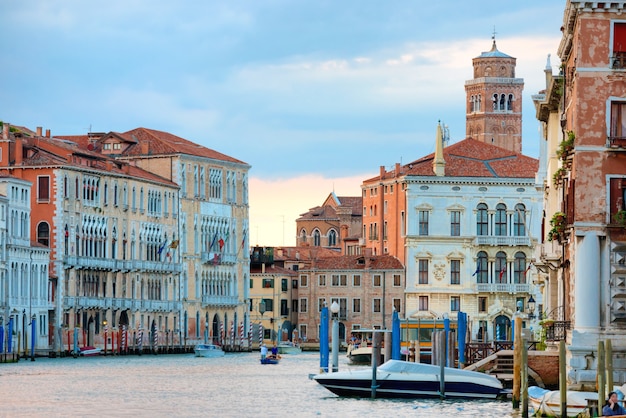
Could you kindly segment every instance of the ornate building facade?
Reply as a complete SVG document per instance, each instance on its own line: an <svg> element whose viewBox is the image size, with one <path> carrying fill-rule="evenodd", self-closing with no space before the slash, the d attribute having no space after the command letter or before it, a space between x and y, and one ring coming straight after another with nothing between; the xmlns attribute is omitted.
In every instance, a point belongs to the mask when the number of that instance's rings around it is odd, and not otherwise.
<svg viewBox="0 0 626 418"><path fill-rule="evenodd" d="M568 385L596 384L598 341L611 339L615 358L623 357L626 350L626 248L626 135L622 109L626 109L626 23L623 18L626 7L624 3L567 1L562 28L563 35L557 53L561 61L560 72L554 76L550 67L546 69L546 90L535 96L537 116L542 124L544 140L542 148L544 163L545 215L543 219L543 242L538 253L542 271L543 295L557 322L568 350ZM626 368L614 359L614 376L616 384L626 381Z"/></svg>

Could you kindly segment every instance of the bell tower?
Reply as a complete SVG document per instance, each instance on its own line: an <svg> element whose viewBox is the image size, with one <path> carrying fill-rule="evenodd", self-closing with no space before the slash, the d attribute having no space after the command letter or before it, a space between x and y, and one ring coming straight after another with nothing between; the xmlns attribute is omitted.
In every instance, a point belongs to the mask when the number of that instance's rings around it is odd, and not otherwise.
<svg viewBox="0 0 626 418"><path fill-rule="evenodd" d="M473 79L465 81L466 101L466 136L487 143L501 147L518 153L522 153L522 95L524 83L523 79L515 77L516 58L500 52L497 48L494 35L492 49L473 59Z"/></svg>

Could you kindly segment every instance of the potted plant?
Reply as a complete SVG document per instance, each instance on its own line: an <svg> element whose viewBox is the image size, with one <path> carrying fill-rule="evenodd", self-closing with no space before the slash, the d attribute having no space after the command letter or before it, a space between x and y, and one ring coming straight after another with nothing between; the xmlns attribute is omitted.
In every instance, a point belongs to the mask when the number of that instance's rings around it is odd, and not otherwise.
<svg viewBox="0 0 626 418"><path fill-rule="evenodd" d="M555 185L559 185L560 184L562 179L566 174L567 170L563 167L561 167L557 169L553 175L553 182Z"/></svg>
<svg viewBox="0 0 626 418"><path fill-rule="evenodd" d="M613 215L613 219L614 223L624 226L626 226L626 210L619 210Z"/></svg>
<svg viewBox="0 0 626 418"><path fill-rule="evenodd" d="M563 160L566 160L569 155L574 148L575 134L573 131L568 131L567 135L567 139L565 139L560 143L559 147L556 152L559 157Z"/></svg>

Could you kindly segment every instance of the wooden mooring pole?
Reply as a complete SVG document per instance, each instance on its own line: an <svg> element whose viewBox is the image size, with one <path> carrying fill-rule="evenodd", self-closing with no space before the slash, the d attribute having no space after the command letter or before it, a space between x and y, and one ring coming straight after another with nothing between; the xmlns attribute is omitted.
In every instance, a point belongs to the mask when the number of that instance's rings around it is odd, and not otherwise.
<svg viewBox="0 0 626 418"><path fill-rule="evenodd" d="M567 417L567 395L566 360L565 341L561 340L559 343L559 384L560 394L561 412L561 416Z"/></svg>

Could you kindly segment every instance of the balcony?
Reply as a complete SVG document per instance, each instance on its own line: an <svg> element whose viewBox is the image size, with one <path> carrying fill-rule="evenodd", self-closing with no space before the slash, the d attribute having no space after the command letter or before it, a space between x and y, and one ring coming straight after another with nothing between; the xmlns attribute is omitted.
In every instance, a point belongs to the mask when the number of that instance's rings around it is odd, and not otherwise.
<svg viewBox="0 0 626 418"><path fill-rule="evenodd" d="M204 264L230 264L228 265L236 264L237 258L237 254L225 253L203 252L201 254L201 262Z"/></svg>
<svg viewBox="0 0 626 418"><path fill-rule="evenodd" d="M180 310L182 306L182 302L174 301L148 300L139 300L127 298L117 298L87 297L79 296L81 297L65 296L63 308L67 309L71 308L76 309L107 309L124 310L129 309L133 311L154 312L174 312Z"/></svg>
<svg viewBox="0 0 626 418"><path fill-rule="evenodd" d="M214 307L232 307L236 306L239 302L237 296L230 296L224 295L220 296L206 295L202 295L202 301L203 307L209 306Z"/></svg>
<svg viewBox="0 0 626 418"><path fill-rule="evenodd" d="M513 283L515 284L503 283L477 283L477 291L484 293L530 293L530 284Z"/></svg>
<svg viewBox="0 0 626 418"><path fill-rule="evenodd" d="M165 262L157 261L125 260L119 260L108 258L101 258L81 256L65 256L64 263L66 269L72 268L79 269L101 270L112 271L143 271L169 273L179 273L183 270L180 263Z"/></svg>
<svg viewBox="0 0 626 418"><path fill-rule="evenodd" d="M476 236L474 241L474 245L491 246L531 246L531 238L527 236L493 236L485 235L483 236Z"/></svg>

